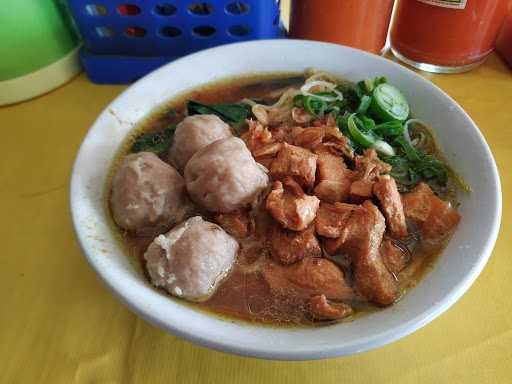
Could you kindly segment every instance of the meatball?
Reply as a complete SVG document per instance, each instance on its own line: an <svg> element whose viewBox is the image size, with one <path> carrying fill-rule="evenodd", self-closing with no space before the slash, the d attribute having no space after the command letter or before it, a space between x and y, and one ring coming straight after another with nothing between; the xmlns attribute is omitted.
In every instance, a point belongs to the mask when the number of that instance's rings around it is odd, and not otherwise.
<svg viewBox="0 0 512 384"><path fill-rule="evenodd" d="M114 220L121 228L131 231L145 230L154 227L167 229L183 219L190 205L187 198L184 179L174 168L161 160L155 154L148 152L142 152L131 154L126 157L113 178L112 185L112 192L110 198L110 204Z"/></svg>
<svg viewBox="0 0 512 384"><path fill-rule="evenodd" d="M227 213L243 207L253 202L266 187L268 183L268 177L263 167L256 162L243 141L234 137L219 140L209 145L198 152L189 160L184 172L187 189L192 200L212 212Z"/></svg>
<svg viewBox="0 0 512 384"><path fill-rule="evenodd" d="M225 138L231 137L232 133L229 126L225 123L216 115L195 115L187 117L181 122L177 126L174 136L172 145L169 151L169 159L178 169L183 170L191 157L198 151L214 141Z"/></svg>
<svg viewBox="0 0 512 384"><path fill-rule="evenodd" d="M195 216L182 223L167 233L156 237L150 245L144 255L146 266L152 282L155 286L163 288L173 295L192 301L203 301L212 295L222 279L227 275L235 261L239 246L236 240L225 232L222 228L215 224L204 220L200 216Z"/></svg>

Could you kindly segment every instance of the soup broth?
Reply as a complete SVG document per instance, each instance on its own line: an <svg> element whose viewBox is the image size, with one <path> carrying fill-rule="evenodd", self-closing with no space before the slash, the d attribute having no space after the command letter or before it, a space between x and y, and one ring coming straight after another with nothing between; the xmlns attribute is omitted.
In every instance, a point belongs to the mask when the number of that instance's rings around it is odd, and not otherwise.
<svg viewBox="0 0 512 384"><path fill-rule="evenodd" d="M260 263L272 257L268 244L261 240L271 224L272 217L264 208L264 204L261 202L250 212L256 229L254 234L246 238L237 238L240 248L235 265L211 297L202 302L189 304L214 314L244 321L268 324L289 325L310 325L329 324L329 321L314 321L308 313L306 301L302 298L273 291L259 269ZM276 101L285 90L291 87L300 87L305 81L303 74L289 73L277 73L234 78L213 83L178 96L157 110L142 123L127 140L113 168L114 173L119 164L129 151L134 141L141 133L158 132L181 121L186 115L186 101L191 100L206 104L219 103L236 103L248 98L259 103L270 104ZM395 275L401 296L414 287L426 272L431 269L448 240L433 242L423 242L413 224L406 239L392 241L399 247L405 250L410 259L404 269ZM146 277L149 278L145 267L144 252L158 233L139 233L124 231L116 227L121 240L131 258L137 261ZM378 308L364 300L355 300L350 302L354 312L346 318L342 321L351 321ZM438 195L456 205L453 181L449 180L447 188L436 191ZM347 270L347 264L343 257L323 255L345 270L345 276L350 284L353 284L352 276ZM424 145L426 150L441 160L442 155L432 141ZM213 221L213 215L201 210L202 217ZM159 156L167 162L167 151ZM417 127L413 134L420 132L423 128ZM425 129L424 134L431 135Z"/></svg>

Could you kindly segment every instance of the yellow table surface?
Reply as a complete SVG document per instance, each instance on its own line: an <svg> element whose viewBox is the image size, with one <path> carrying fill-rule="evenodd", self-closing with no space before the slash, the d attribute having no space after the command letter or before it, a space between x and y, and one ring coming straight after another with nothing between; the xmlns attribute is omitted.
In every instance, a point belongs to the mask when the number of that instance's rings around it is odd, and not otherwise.
<svg viewBox="0 0 512 384"><path fill-rule="evenodd" d="M0 383L7 383L237 383L501 383L512 383L512 264L509 248L511 232L510 196L512 192L512 73L497 56L492 55L483 66L467 74L453 75L424 75L451 95L474 119L490 144L499 167L503 184L504 212L500 235L492 257L482 274L464 297L442 316L412 335L379 349L353 356L313 362L273 362L234 356L202 348L157 329L138 317L113 297L88 266L78 247L71 225L68 198L68 186L72 163L81 141L96 117L107 104L126 87L122 86L103 86L91 84L83 74L59 89L34 100L0 109L0 214L0 230L2 245L0 275Z"/></svg>

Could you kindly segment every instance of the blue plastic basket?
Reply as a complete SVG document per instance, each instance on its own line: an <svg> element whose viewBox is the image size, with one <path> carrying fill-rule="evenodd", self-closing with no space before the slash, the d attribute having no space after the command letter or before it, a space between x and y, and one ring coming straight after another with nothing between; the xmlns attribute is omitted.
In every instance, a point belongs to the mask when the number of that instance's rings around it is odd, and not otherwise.
<svg viewBox="0 0 512 384"><path fill-rule="evenodd" d="M112 0L69 0L69 6L85 44L80 53L82 63L90 79L98 83L129 83L158 67L181 56L206 48L229 43L250 40L282 37L284 30L280 21L280 9L278 0L212 0L202 1L180 0L130 0L126 1Z"/></svg>

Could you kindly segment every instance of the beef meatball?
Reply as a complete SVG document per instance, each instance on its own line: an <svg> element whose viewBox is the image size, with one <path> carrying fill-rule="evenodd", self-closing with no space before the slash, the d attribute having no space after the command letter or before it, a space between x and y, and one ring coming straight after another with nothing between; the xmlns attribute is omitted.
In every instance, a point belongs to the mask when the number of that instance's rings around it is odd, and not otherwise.
<svg viewBox="0 0 512 384"><path fill-rule="evenodd" d="M236 240L226 233L222 228L215 224L204 220L200 216L195 216L182 223L167 233L156 237L150 245L144 255L146 266L152 282L155 286L163 288L173 295L192 301L202 301L211 296L223 278L227 275L235 261L239 246Z"/></svg>
<svg viewBox="0 0 512 384"><path fill-rule="evenodd" d="M187 117L181 122L177 126L174 136L172 145L169 151L169 159L179 170L183 170L186 164L193 155L198 151L214 141L232 136L231 128L216 115L194 115Z"/></svg>
<svg viewBox="0 0 512 384"><path fill-rule="evenodd" d="M184 173L188 192L192 200L212 212L227 213L243 207L253 202L268 183L268 177L263 167L256 162L243 141L234 137L219 140L209 145L198 152L189 160Z"/></svg>
<svg viewBox="0 0 512 384"><path fill-rule="evenodd" d="M155 154L148 152L141 152L135 154L131 154L126 157L114 176L112 183L112 192L110 198L110 204L114 220L121 228L132 231L146 230L152 228L162 228L167 229L182 220L190 206L187 198L184 179L174 168L161 160Z"/></svg>

